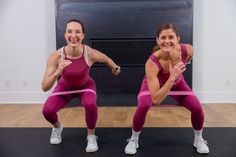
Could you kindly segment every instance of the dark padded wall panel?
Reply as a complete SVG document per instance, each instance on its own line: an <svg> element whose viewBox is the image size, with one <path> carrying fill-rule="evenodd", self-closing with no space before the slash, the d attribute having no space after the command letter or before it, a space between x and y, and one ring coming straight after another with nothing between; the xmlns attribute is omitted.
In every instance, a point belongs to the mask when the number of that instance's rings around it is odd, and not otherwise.
<svg viewBox="0 0 236 157"><path fill-rule="evenodd" d="M97 49L111 57L117 63L122 66L122 74L118 77L114 77L111 73L110 69L106 68L103 64L95 64L91 70L91 75L94 79L96 81L98 94L98 104L109 106L124 105L136 105L136 99L144 74L144 66L146 61L150 55L152 49L155 45L155 37L158 26L165 23L174 23L179 29L181 38L181 42L192 44L193 18L193 0L56 0L56 9L57 7L56 18L57 48L64 46L65 42L63 34L66 21L75 18L81 20L85 25L86 37L83 43ZM188 84L192 87L192 66L190 63L184 75Z"/></svg>
<svg viewBox="0 0 236 157"><path fill-rule="evenodd" d="M90 41L90 45L103 52L117 62L120 66L125 67L131 67L144 66L146 61L151 54L152 50L156 43L154 39L137 38L135 39L120 38L118 39L91 39ZM101 66L105 66L103 63L102 65L98 65Z"/></svg>
<svg viewBox="0 0 236 157"><path fill-rule="evenodd" d="M144 67L122 67L122 72L119 77L117 77L113 76L111 72L108 68L104 67L97 67L91 69L91 75L94 79L96 83L98 96L98 104L104 105L106 106L113 105L118 106L120 105L122 106L129 105L127 106L136 105L136 99L144 74Z"/></svg>

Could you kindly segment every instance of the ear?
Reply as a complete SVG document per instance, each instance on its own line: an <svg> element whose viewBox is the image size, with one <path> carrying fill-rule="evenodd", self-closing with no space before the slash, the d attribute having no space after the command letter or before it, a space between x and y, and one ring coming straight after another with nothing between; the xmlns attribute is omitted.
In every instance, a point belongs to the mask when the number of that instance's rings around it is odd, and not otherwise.
<svg viewBox="0 0 236 157"><path fill-rule="evenodd" d="M156 39L156 45L159 45L159 41L157 36Z"/></svg>
<svg viewBox="0 0 236 157"><path fill-rule="evenodd" d="M178 44L180 41L180 36L178 36L177 38Z"/></svg>
<svg viewBox="0 0 236 157"><path fill-rule="evenodd" d="M85 37L85 34L83 32L82 39L86 38Z"/></svg>

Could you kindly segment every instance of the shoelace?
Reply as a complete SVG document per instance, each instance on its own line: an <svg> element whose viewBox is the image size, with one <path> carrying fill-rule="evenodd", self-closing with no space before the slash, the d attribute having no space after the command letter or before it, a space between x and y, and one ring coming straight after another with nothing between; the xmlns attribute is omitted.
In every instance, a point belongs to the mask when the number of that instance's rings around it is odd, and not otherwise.
<svg viewBox="0 0 236 157"><path fill-rule="evenodd" d="M88 135L87 140L89 143L95 143L93 142L97 141L98 137L96 136L91 136L89 137Z"/></svg>
<svg viewBox="0 0 236 157"><path fill-rule="evenodd" d="M206 144L207 145L209 145L207 141L203 139L197 139L196 142L199 141L200 141Z"/></svg>
<svg viewBox="0 0 236 157"><path fill-rule="evenodd" d="M138 140L136 139L127 139L127 142L134 142L135 143L135 147L138 147Z"/></svg>
<svg viewBox="0 0 236 157"><path fill-rule="evenodd" d="M61 136L60 135L60 128L56 129L53 129L52 134L52 136L51 137L53 138Z"/></svg>

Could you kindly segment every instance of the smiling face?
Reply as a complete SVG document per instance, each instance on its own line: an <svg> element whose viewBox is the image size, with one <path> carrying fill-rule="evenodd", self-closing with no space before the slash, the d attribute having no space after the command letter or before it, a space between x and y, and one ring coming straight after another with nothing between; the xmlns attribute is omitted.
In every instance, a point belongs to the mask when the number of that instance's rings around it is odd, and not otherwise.
<svg viewBox="0 0 236 157"><path fill-rule="evenodd" d="M169 23L168 23L160 26L157 31L156 38L157 48L162 50L164 52L169 52L176 48L180 40L179 34L177 29L173 24Z"/></svg>
<svg viewBox="0 0 236 157"><path fill-rule="evenodd" d="M169 29L165 29L161 31L160 30L159 36L156 38L157 42L158 45L161 50L165 52L169 52L174 49L175 49L176 45L178 45L180 39L179 36L177 36L176 32L171 28L167 28Z"/></svg>
<svg viewBox="0 0 236 157"><path fill-rule="evenodd" d="M73 22L68 22L66 28L64 36L66 41L68 45L68 46L75 47L79 46L84 38L84 32L82 24L76 21L71 21Z"/></svg>

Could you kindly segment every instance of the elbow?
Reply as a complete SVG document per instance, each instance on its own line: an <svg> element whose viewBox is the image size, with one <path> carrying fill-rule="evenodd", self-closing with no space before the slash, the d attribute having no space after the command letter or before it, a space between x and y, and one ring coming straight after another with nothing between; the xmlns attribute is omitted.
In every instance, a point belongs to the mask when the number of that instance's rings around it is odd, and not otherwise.
<svg viewBox="0 0 236 157"><path fill-rule="evenodd" d="M47 92L48 90L49 89L42 88L43 92Z"/></svg>
<svg viewBox="0 0 236 157"><path fill-rule="evenodd" d="M46 86L42 84L42 89L45 93L46 92L49 90Z"/></svg>
<svg viewBox="0 0 236 157"><path fill-rule="evenodd" d="M157 106L160 106L160 101L153 101L153 104Z"/></svg>
<svg viewBox="0 0 236 157"><path fill-rule="evenodd" d="M43 92L47 92L49 90L47 88L43 87L42 88Z"/></svg>
<svg viewBox="0 0 236 157"><path fill-rule="evenodd" d="M152 97L151 96L153 104L157 106L159 106L161 102L158 98Z"/></svg>

